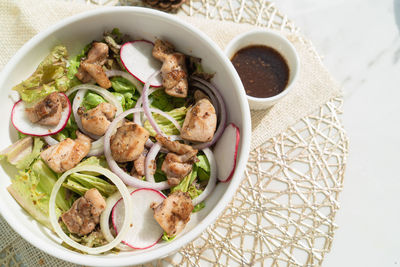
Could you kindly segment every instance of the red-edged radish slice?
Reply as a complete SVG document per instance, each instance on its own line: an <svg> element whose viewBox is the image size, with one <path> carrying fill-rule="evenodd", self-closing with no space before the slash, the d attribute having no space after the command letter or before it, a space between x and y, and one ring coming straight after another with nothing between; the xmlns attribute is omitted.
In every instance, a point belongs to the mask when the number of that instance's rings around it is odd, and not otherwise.
<svg viewBox="0 0 400 267"><path fill-rule="evenodd" d="M64 93L60 93L61 96L65 98L68 104L66 108L64 108L61 114L61 118L57 126L46 126L31 122L28 117L25 110L26 107L24 101L20 100L14 104L12 111L11 117L11 121L14 127L20 132L27 135L36 136L40 136L38 137L44 136L53 135L58 133L64 129L67 124L69 118L71 113L71 106L70 102L68 98Z"/></svg>
<svg viewBox="0 0 400 267"><path fill-rule="evenodd" d="M137 249L146 249L155 245L161 238L164 231L153 217L153 211L150 207L152 203L160 204L166 197L162 193L156 190L147 188L143 188L135 190L131 194L131 200L133 207L133 214L132 225L122 242L132 248ZM124 205L122 201L118 201L115 205L112 212L112 220L115 232L118 233L123 224Z"/></svg>
<svg viewBox="0 0 400 267"><path fill-rule="evenodd" d="M145 40L138 40L136 41L128 42L123 45L120 50L120 57L123 64L127 71L137 79L143 83L145 83L154 72L161 69L162 63L156 59L152 56L152 52L154 45L152 42ZM159 75L153 79L151 85L153 87L160 87L162 84L162 80L161 75Z"/></svg>
<svg viewBox="0 0 400 267"><path fill-rule="evenodd" d="M222 182L228 182L232 177L236 167L237 155L240 138L240 130L235 124L231 123L226 126L226 127L222 135L215 146L213 151L216 159L220 159L218 163L218 180Z"/></svg>

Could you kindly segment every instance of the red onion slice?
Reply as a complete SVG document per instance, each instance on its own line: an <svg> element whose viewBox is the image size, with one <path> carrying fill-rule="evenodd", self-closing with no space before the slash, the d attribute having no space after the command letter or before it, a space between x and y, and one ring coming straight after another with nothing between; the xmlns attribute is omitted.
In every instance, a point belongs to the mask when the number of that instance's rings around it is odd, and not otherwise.
<svg viewBox="0 0 400 267"><path fill-rule="evenodd" d="M142 126L141 118L140 113L135 113L134 116L134 122ZM136 104L135 107L136 108L141 108L142 106L142 94L138 99ZM152 94L154 92L161 89L162 88L152 88L154 87L150 88L149 87L148 96Z"/></svg>
<svg viewBox="0 0 400 267"><path fill-rule="evenodd" d="M158 135L159 134L165 136L165 135L158 126L153 117L150 111L148 95L149 95L149 89L151 81L161 72L159 71L157 71L153 73L146 82L143 89L142 95L143 107L144 113L149 121L151 125Z"/></svg>
<svg viewBox="0 0 400 267"><path fill-rule="evenodd" d="M220 110L220 105L216 97L210 89L202 84L198 82L195 82L191 83L191 86L201 90L202 91L210 98L211 102L215 109L216 114L218 115L218 119L220 120L220 115L219 108Z"/></svg>
<svg viewBox="0 0 400 267"><path fill-rule="evenodd" d="M224 100L222 96L216 87L210 83L200 78L193 76L191 78L201 84L197 84L198 88L206 90L205 88L209 88L215 95L220 105L220 121L217 129L212 140L209 142L197 144L196 144L191 147L198 149L202 149L207 148L211 146L216 143L221 136L225 128L225 127L227 120L227 115L226 106Z"/></svg>
<svg viewBox="0 0 400 267"><path fill-rule="evenodd" d="M134 108L125 111L114 119L107 130L104 137L104 153L108 164L111 170L117 175L118 175L125 184L139 188L150 188L158 190L164 190L170 188L170 185L166 181L157 183L153 183L145 181L140 180L128 174L120 168L113 158L111 152L110 143L110 139L112 135L118 127L120 121L124 119L127 115L138 112L142 112L143 109Z"/></svg>
<svg viewBox="0 0 400 267"><path fill-rule="evenodd" d="M204 148L203 151L207 158L210 164L210 177L207 185L203 192L197 197L192 200L193 205L195 206L197 205L206 199L214 189L216 185L217 177L217 165L214 156L213 152L208 148Z"/></svg>
<svg viewBox="0 0 400 267"><path fill-rule="evenodd" d="M154 167L156 164L156 163L155 159L157 155L161 148L161 145L157 142L152 146L147 155L145 161L145 173L146 179L148 182L155 183L154 174Z"/></svg>

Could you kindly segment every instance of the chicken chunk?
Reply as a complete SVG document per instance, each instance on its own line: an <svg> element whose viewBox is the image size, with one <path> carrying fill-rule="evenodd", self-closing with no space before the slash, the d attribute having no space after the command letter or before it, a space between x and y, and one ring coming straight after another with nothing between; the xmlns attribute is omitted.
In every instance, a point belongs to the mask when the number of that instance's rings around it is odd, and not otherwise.
<svg viewBox="0 0 400 267"><path fill-rule="evenodd" d="M184 144L180 143L177 141L172 141L167 138L160 135L156 135L156 140L163 146L173 153L168 153L163 163L161 170L166 173L168 183L172 186L179 184L182 179L189 174L192 169L192 164L198 160L196 156L198 151L197 149L193 149L191 146Z"/></svg>
<svg viewBox="0 0 400 267"><path fill-rule="evenodd" d="M92 81L93 79L103 88L107 89L111 87L111 83L104 71L102 67L107 61L109 49L107 44L99 42L94 42L91 48L88 53L87 59L81 62L81 64L76 75L78 79L85 83Z"/></svg>
<svg viewBox="0 0 400 267"><path fill-rule="evenodd" d="M187 97L188 85L187 76L187 72L185 60L185 56L181 53L174 52L173 46L169 43L165 41L160 40L156 40L153 50L153 56L157 59L163 62L161 70L162 77L163 79L162 83L165 88L165 92L171 96L183 98Z"/></svg>
<svg viewBox="0 0 400 267"><path fill-rule="evenodd" d="M60 96L58 92L55 92L50 94L45 98L32 107L30 108L26 108L25 110L28 117L31 122L36 123L43 125L50 126L54 126L58 124L61 118L61 113L63 109L67 106L67 102L63 96Z"/></svg>
<svg viewBox="0 0 400 267"><path fill-rule="evenodd" d="M192 153L197 154L198 151L190 146L185 144L183 144L177 141L173 141L161 135L159 135L157 134L155 138L160 144L170 151L175 153L181 155L189 153L192 154Z"/></svg>
<svg viewBox="0 0 400 267"><path fill-rule="evenodd" d="M194 98L196 102L197 102L202 99L205 99L210 100L208 96L200 90L196 90L194 93Z"/></svg>
<svg viewBox="0 0 400 267"><path fill-rule="evenodd" d="M83 196L77 199L69 210L61 215L61 219L67 227L70 232L80 235L86 235L93 231L96 226L100 220L100 216L106 207L106 203L104 199L97 189L93 188L86 192Z"/></svg>
<svg viewBox="0 0 400 267"><path fill-rule="evenodd" d="M130 122L125 122L122 126L118 128L115 134L111 137L110 144L112 155L115 161L120 162L127 162L137 160L143 151L145 143L149 137L149 132L144 128L134 123Z"/></svg>
<svg viewBox="0 0 400 267"><path fill-rule="evenodd" d="M49 147L41 152L41 157L47 164L51 169L57 173L61 173L66 171L74 167L87 155L90 150L91 146L91 139L78 131L77 132L77 139L73 140L68 138L55 145Z"/></svg>
<svg viewBox="0 0 400 267"><path fill-rule="evenodd" d="M211 141L214 135L216 128L217 122L217 118L215 110L213 106L209 100L205 98L201 99L188 111L183 124L181 132L181 137L186 140L197 142L207 142Z"/></svg>
<svg viewBox="0 0 400 267"><path fill-rule="evenodd" d="M147 153L148 152L145 148L138 158L134 162L134 168L136 172L139 176L144 176L145 174L145 161Z"/></svg>
<svg viewBox="0 0 400 267"><path fill-rule="evenodd" d="M190 153L181 155L180 156L174 153L168 153L162 165L161 170L165 173L167 177L167 181L170 186L175 186L179 184L183 178L187 176L192 170L192 166L196 159L196 154L192 155Z"/></svg>
<svg viewBox="0 0 400 267"><path fill-rule="evenodd" d="M116 107L111 104L107 103L100 103L98 106L88 111L87 112L83 106L78 109L78 114L81 118L82 126L87 132L100 136L104 135L115 116L117 110Z"/></svg>
<svg viewBox="0 0 400 267"><path fill-rule="evenodd" d="M184 193L180 191L178 191L169 195L163 202L158 205L152 204L151 208L153 209L154 213L154 218L165 231L169 237L175 236L181 232L189 221L191 213L194 207L191 199L188 193Z"/></svg>

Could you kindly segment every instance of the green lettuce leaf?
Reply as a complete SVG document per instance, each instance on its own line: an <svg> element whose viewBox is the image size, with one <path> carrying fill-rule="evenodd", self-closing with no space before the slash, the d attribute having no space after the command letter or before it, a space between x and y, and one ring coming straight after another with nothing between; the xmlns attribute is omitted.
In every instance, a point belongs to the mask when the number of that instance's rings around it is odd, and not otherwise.
<svg viewBox="0 0 400 267"><path fill-rule="evenodd" d="M114 77L110 79L110 80L112 84L112 88L117 92L121 93L128 92L135 93L136 89L135 85L134 85L126 79L122 77Z"/></svg>
<svg viewBox="0 0 400 267"><path fill-rule="evenodd" d="M194 208L192 212L194 213L199 211L203 209L205 207L205 203L204 202L200 202L202 203L197 204Z"/></svg>
<svg viewBox="0 0 400 267"><path fill-rule="evenodd" d="M10 193L25 210L34 218L39 222L51 229L52 228L48 217L49 215L49 201L51 192L54 185L58 178L57 175L40 159L34 162L29 170L20 172L15 178L11 180L12 184L7 188ZM71 197L67 197L65 188L61 188L56 198L56 210L57 214L67 211L71 206L75 199Z"/></svg>
<svg viewBox="0 0 400 267"><path fill-rule="evenodd" d="M153 117L160 128L165 134L170 135L177 135L179 134L179 130L167 119L161 115L153 113ZM170 111L166 112L167 113L173 117L182 126L185 119L188 108L184 107L174 109ZM149 122L145 120L144 127L144 128L148 130L151 136L155 136L157 134L156 133Z"/></svg>
<svg viewBox="0 0 400 267"><path fill-rule="evenodd" d="M195 165L193 165L192 171L184 178L182 180L179 184L171 188L171 193L173 193L177 191L188 192L188 191L190 187L193 183L197 176L197 166ZM192 197L191 195L192 200L195 196L193 197Z"/></svg>
<svg viewBox="0 0 400 267"><path fill-rule="evenodd" d="M76 130L78 130L78 127L76 123L72 112L71 115L69 119L65 128L60 132L55 135L54 136L55 139L59 141L61 141L67 139L67 138L76 139Z"/></svg>
<svg viewBox="0 0 400 267"><path fill-rule="evenodd" d="M117 191L117 187L114 185L109 183L103 179L95 176L81 173L72 173L67 179L63 186L80 195L84 195L88 190L92 188L96 188L105 198L109 197L112 194Z"/></svg>
<svg viewBox="0 0 400 267"><path fill-rule="evenodd" d="M171 110L185 106L186 102L186 98L181 98L173 97L167 94L166 94L164 90L158 90L154 92L149 96L151 103L151 107L157 108L163 111L171 111Z"/></svg>
<svg viewBox="0 0 400 267"><path fill-rule="evenodd" d="M177 235L170 237L169 237L167 233L164 231L162 238L162 240L167 241L165 242L170 242L174 240L176 236Z"/></svg>
<svg viewBox="0 0 400 267"><path fill-rule="evenodd" d="M66 180L63 184L63 187L67 188L76 193L80 195L85 195L86 191L92 188L96 188L103 196L107 198L109 196L117 190L116 186L99 177L99 173L86 171L86 172L75 173L68 176ZM97 157L93 156L86 159L76 166L98 166L102 167L107 168L107 163L104 157Z"/></svg>
<svg viewBox="0 0 400 267"><path fill-rule="evenodd" d="M53 48L49 55L42 61L34 73L27 79L14 87L13 90L18 91L23 101L30 103L38 101L53 92L59 91L63 92L69 89L69 80L67 76L66 61L68 54L65 46L60 45Z"/></svg>
<svg viewBox="0 0 400 267"><path fill-rule="evenodd" d="M39 138L35 137L34 140L33 148L31 153L27 155L16 164L16 167L19 169L23 170L27 169L31 165L33 161L39 157L41 150L44 145L44 142Z"/></svg>
<svg viewBox="0 0 400 267"><path fill-rule="evenodd" d="M104 98L101 96L95 93L89 91L85 96L83 100L82 105L86 110L89 110L96 107L101 103L102 103L106 102Z"/></svg>
<svg viewBox="0 0 400 267"><path fill-rule="evenodd" d="M81 59L87 56L87 54L91 47L91 42L84 47L84 48L79 54L72 58L68 61L67 76L68 80L69 78L70 87L72 87L81 84L81 83L78 78L74 75L77 73L80 66Z"/></svg>
<svg viewBox="0 0 400 267"><path fill-rule="evenodd" d="M210 176L210 165L207 158L203 153L202 155L198 155L197 158L200 160L194 164L198 167L197 175L200 182L207 181L209 180Z"/></svg>

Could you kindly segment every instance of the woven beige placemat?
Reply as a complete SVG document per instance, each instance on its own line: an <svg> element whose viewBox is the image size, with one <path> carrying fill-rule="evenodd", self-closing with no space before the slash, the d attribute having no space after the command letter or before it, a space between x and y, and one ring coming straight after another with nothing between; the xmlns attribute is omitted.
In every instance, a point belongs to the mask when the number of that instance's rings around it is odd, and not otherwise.
<svg viewBox="0 0 400 267"><path fill-rule="evenodd" d="M268 111L252 112L253 132L252 145L253 151L250 156L245 178L234 199L220 218L204 234L173 257L162 260L157 264L168 263L178 266L187 265L219 264L227 266L280 265L305 265L312 266L321 264L325 253L329 251L335 227L333 222L338 206L337 197L341 190L347 151L347 139L339 120L341 99L333 97L340 95L340 90L323 66L319 57L309 42L299 34L298 29L269 2L253 0L190 0L177 15L204 31L222 47L237 34L259 26L279 30L288 35L300 54L302 72L296 89L282 101ZM0 41L0 70L16 50L33 35L65 17L96 7L71 3L24 0L18 1L6 0L0 2L0 33L3 37ZM4 245L0 248L5 256L3 262L18 262L18 258L26 264L36 266L38 262L48 266L61 265L60 261L36 250L25 241L10 233L17 240L13 244L5 241L10 239L0 239ZM4 221L0 219L0 229L9 229ZM120 3L131 3L134 1L126 0ZM114 4L118 1L107 1Z"/></svg>

